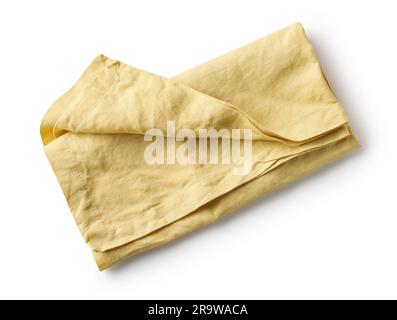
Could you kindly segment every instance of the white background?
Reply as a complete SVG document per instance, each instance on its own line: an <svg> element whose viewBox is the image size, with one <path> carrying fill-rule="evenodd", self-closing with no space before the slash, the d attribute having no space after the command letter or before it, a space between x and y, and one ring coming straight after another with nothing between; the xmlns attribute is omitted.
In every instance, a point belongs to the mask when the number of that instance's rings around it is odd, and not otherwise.
<svg viewBox="0 0 397 320"><path fill-rule="evenodd" d="M396 208L397 128L396 82L397 30L395 1L202 1L17 1L0 1L0 142L0 298L208 298L272 298L397 298L397 212ZM296 21L302 22L336 94L348 113L363 146L362 150L223 221L163 248L142 255L109 271L99 272L88 248L79 234L57 182L43 151L39 134L40 121L51 103L68 89L97 54L102 53L131 65L168 77L262 37Z"/></svg>

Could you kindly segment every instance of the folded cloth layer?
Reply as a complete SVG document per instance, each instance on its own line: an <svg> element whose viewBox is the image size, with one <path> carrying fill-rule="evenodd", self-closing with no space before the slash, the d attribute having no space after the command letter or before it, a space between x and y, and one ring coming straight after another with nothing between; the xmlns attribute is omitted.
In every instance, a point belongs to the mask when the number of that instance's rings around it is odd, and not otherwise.
<svg viewBox="0 0 397 320"><path fill-rule="evenodd" d="M323 166L357 148L359 144L350 127L346 114L334 96L301 25L295 24L266 37L169 79L138 69L100 55L90 65L75 85L52 105L42 121L41 134L45 151L60 184L79 229L92 250L99 268L103 270L128 257L166 243L210 223ZM245 175L235 175L233 163L148 164L143 155L150 142L144 140L145 133L154 128L166 133L168 121L173 121L177 132L187 127L198 136L202 128L224 130L249 129L252 133L252 169Z"/></svg>

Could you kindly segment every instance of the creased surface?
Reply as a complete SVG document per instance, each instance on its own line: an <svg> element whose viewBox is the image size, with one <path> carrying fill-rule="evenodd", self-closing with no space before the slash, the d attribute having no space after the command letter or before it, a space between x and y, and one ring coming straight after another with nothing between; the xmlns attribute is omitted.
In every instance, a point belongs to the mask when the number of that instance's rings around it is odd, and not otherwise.
<svg viewBox="0 0 397 320"><path fill-rule="evenodd" d="M349 126L347 116L330 89L311 46L300 24L296 24L169 79L134 68L101 55L94 60L74 86L51 106L41 123L41 134L45 151L61 186L80 231L91 248L100 269L105 269L127 257L168 242L207 224L313 171L358 147L358 143ZM251 129L253 134L253 169L247 176L232 175L233 165L193 165L146 164L143 157L146 145L143 136L148 129L159 128L165 132L168 119L175 121L176 129L187 128L197 131L201 128Z"/></svg>

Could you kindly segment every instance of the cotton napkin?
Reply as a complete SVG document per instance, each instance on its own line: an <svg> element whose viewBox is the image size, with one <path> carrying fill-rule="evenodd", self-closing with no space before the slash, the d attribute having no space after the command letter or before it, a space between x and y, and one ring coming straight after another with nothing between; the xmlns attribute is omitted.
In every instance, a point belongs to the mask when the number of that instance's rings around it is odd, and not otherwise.
<svg viewBox="0 0 397 320"><path fill-rule="evenodd" d="M357 148L359 144L349 124L347 116L331 89L301 25L297 23L169 79L128 65L101 55L92 62L74 86L51 106L41 123L41 135L45 152L59 182L80 232L92 251L99 269L103 270L131 256L162 245L218 220L228 214L320 168ZM147 163L144 156L150 141L145 141L144 134L153 127L167 134L167 121L173 121L176 131L188 128L198 134L201 128L250 130L252 134L252 168L247 174L235 174L233 163L186 163Z"/></svg>

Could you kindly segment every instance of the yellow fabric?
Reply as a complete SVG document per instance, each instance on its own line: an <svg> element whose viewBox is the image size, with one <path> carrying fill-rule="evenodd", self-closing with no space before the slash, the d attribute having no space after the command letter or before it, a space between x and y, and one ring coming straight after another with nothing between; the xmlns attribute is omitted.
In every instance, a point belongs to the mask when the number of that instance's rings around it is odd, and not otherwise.
<svg viewBox="0 0 397 320"><path fill-rule="evenodd" d="M41 123L41 133L45 151L61 186L80 231L92 250L99 268L103 270L128 257L166 243L210 223L231 212L313 171L358 147L358 142L349 126L347 116L330 89L311 46L300 24L295 24L273 34L169 79L134 68L101 55L96 58L73 87L52 105ZM187 128L197 131L201 128L253 129L253 167L249 175L232 175L233 164L216 165L146 164L143 155L148 143L142 136L149 128L159 128L165 132L167 120L175 120L176 129Z"/></svg>

